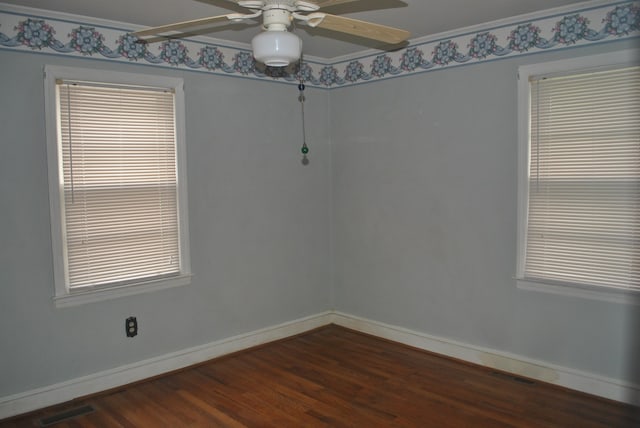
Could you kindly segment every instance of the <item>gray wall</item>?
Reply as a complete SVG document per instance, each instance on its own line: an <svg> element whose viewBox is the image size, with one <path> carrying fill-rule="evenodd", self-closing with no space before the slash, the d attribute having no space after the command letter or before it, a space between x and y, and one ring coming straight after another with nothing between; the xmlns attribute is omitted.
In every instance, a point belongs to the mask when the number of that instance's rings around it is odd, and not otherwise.
<svg viewBox="0 0 640 428"><path fill-rule="evenodd" d="M328 92L308 89L308 128L311 165L303 166L300 161L301 132L297 86L122 64L4 51L0 51L0 268L0 397L47 385L326 311L330 305L330 214L329 139L326 128ZM44 120L43 67L45 63L181 76L185 80L186 100L190 235L193 281L189 286L63 309L54 308ZM141 332L134 340L124 337L124 319L131 315L137 315Z"/></svg>
<svg viewBox="0 0 640 428"><path fill-rule="evenodd" d="M445 338L620 379L640 381L637 365L640 346L638 335L639 307L518 290L514 278L516 267L517 129L517 69L520 65L631 47L631 41L610 44L534 55L455 68L331 91L331 99L335 305L339 311Z"/></svg>
<svg viewBox="0 0 640 428"><path fill-rule="evenodd" d="M633 367L640 356L637 334L640 314L637 307L516 290L514 279L516 244L516 72L518 65L629 47L630 41L510 59L327 91L308 89L308 129L312 163L305 167L300 164L299 108L295 86L97 61L0 51L0 282L0 397L44 386L336 308L341 311L430 334L638 383L640 375ZM45 63L183 76L186 84L190 235L193 277L191 286L63 309L54 308L44 122L42 68ZM124 318L137 315L141 333L134 339L124 338Z"/></svg>

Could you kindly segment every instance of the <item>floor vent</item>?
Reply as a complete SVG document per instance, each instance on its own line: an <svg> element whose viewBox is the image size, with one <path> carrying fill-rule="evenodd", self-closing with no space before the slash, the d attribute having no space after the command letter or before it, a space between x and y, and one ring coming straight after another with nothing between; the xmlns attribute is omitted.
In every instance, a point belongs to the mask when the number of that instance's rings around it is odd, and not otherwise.
<svg viewBox="0 0 640 428"><path fill-rule="evenodd" d="M85 405L56 414L52 416L40 419L40 427L46 427L51 426L60 422L66 420L74 418L88 414L93 412L96 410L90 405Z"/></svg>
<svg viewBox="0 0 640 428"><path fill-rule="evenodd" d="M525 378L509 374L510 373L496 372L492 372L492 375L517 382L530 385L535 384L535 381Z"/></svg>

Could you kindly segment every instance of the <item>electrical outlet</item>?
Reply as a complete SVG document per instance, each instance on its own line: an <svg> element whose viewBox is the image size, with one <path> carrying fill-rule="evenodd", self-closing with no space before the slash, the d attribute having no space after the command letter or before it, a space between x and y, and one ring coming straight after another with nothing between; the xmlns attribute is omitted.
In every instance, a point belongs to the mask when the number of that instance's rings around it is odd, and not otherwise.
<svg viewBox="0 0 640 428"><path fill-rule="evenodd" d="M138 325L136 317L130 316L132 317L127 318L125 322L125 329L127 337L133 337L137 335L138 331Z"/></svg>

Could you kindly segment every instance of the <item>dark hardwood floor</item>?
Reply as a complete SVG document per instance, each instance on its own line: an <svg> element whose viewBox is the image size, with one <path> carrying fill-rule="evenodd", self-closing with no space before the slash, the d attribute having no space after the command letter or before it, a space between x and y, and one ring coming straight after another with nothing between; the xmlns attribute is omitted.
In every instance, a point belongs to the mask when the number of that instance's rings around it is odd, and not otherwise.
<svg viewBox="0 0 640 428"><path fill-rule="evenodd" d="M94 412L49 425L57 427L266 427L503 427L640 427L640 412L637 408L538 382L533 382L365 335L336 326L328 326L299 336L221 358L181 371L140 383L0 422L2 428L39 426L42 420L85 405L93 406Z"/></svg>

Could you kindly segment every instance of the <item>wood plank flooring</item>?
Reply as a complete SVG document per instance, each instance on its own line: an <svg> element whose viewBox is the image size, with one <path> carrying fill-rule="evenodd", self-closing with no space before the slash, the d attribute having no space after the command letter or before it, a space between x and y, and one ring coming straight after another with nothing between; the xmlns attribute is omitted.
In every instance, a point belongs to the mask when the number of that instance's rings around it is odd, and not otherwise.
<svg viewBox="0 0 640 428"><path fill-rule="evenodd" d="M96 411L51 425L57 428L114 427L459 427L568 427L595 428L640 427L640 412L637 408L575 392L538 382L532 382L362 334L336 326L328 326L299 336L214 360L188 369L105 393L0 422L0 428L40 426L41 419L85 405L91 405Z"/></svg>

